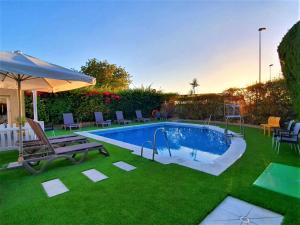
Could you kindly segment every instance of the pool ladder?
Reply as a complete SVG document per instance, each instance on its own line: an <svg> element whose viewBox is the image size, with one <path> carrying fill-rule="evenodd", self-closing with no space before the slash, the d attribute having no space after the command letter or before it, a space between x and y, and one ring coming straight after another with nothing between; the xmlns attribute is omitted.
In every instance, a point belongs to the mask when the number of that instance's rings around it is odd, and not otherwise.
<svg viewBox="0 0 300 225"><path fill-rule="evenodd" d="M240 131L241 132L237 133L237 137L240 137L245 138L245 134L244 119L241 115L240 117L235 117L239 119L239 123ZM226 126L224 130L224 132L225 136L230 137L234 137L234 135L233 134L229 134L228 132L228 128L229 118L226 118Z"/></svg>
<svg viewBox="0 0 300 225"><path fill-rule="evenodd" d="M149 140L143 143L142 147L141 148L141 157L143 157L143 154L144 146L146 143L150 143L152 146L153 151L152 158L153 162L154 160L155 154L159 153L157 151L157 135L160 130L164 135L165 140L167 144L168 150L170 157L172 156L171 153L169 142L167 137L167 133L165 129L166 128L157 128L154 133L153 138L153 142Z"/></svg>

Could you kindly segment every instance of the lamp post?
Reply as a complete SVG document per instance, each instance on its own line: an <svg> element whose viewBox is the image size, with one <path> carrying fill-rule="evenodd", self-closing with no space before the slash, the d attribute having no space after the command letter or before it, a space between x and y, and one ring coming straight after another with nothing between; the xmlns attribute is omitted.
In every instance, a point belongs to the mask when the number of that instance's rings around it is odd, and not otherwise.
<svg viewBox="0 0 300 225"><path fill-rule="evenodd" d="M267 29L264 27L262 27L258 29L259 33L259 83L261 83L261 33L264 29L265 30Z"/></svg>
<svg viewBox="0 0 300 225"><path fill-rule="evenodd" d="M272 78L272 68L273 64L270 64L269 66L270 78L270 82Z"/></svg>

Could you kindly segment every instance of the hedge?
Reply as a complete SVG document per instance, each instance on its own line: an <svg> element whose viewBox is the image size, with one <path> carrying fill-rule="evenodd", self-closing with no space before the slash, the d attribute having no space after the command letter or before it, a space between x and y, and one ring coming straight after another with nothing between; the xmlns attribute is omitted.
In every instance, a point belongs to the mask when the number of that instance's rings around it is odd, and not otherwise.
<svg viewBox="0 0 300 225"><path fill-rule="evenodd" d="M258 124L266 122L269 116L279 116L284 120L294 119L295 115L292 105L292 101L284 79L273 81L264 84L257 84L244 88L235 88L229 89L219 94L183 95L168 94L148 89L132 89L121 91L117 93L104 92L96 89L88 90L84 89L73 91L54 94L39 94L38 109L39 119L47 123L62 124L62 114L66 112L72 112L75 118L81 121L94 121L94 112L99 111L103 112L106 119L115 119L115 111L119 110L123 111L126 118L135 119L135 110L141 109L145 117L150 117L153 109L161 109L161 111L167 111L169 115L184 119L195 119L200 120L208 118L211 114L213 120L224 120L224 102L229 101L235 101L242 106L242 110L247 123ZM26 98L26 111L28 117L32 117L32 98L30 93Z"/></svg>
<svg viewBox="0 0 300 225"><path fill-rule="evenodd" d="M287 85L293 100L293 104L296 112L297 112L299 119L300 117L300 21L294 25L287 33L283 38L278 48L278 52L280 60L283 75L287 81Z"/></svg>
<svg viewBox="0 0 300 225"><path fill-rule="evenodd" d="M96 90L90 90L82 89L80 90L57 93L54 94L40 93L38 97L38 113L39 119L45 121L45 123L61 124L63 119L62 114L70 111L78 121L94 121L94 112L99 111L103 112L106 119L115 119L115 111L119 110L123 111L126 118L133 119L135 118L135 110L140 109L145 117L150 117L153 109L159 108L164 101L167 101L176 94L166 94L152 90L136 89L132 89L121 91L117 93L104 92ZM26 116L33 118L32 96L29 92L25 97L26 109Z"/></svg>
<svg viewBox="0 0 300 225"><path fill-rule="evenodd" d="M241 106L242 113L245 117L246 123L255 124L265 123L269 116L277 116L281 117L283 121L296 118L292 106L292 101L286 86L285 80L281 79L272 82L268 82L264 84L257 84L244 88L237 88L229 89L219 94L207 94L201 95L179 96L177 99L177 103L175 107L175 111L180 118L185 119L192 119L201 120L206 119L211 115L213 120L224 120L224 102L240 104Z"/></svg>

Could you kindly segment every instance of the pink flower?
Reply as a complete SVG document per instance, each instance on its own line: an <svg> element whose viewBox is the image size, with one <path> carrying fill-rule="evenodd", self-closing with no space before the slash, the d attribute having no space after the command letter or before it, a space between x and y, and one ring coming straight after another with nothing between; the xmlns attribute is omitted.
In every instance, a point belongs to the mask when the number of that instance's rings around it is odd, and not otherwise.
<svg viewBox="0 0 300 225"><path fill-rule="evenodd" d="M110 96L112 94L109 92L103 92L103 96Z"/></svg>
<svg viewBox="0 0 300 225"><path fill-rule="evenodd" d="M114 98L114 100L118 101L122 98L118 95L115 95Z"/></svg>
<svg viewBox="0 0 300 225"><path fill-rule="evenodd" d="M104 103L106 104L110 104L111 103L111 99L109 98L105 98Z"/></svg>

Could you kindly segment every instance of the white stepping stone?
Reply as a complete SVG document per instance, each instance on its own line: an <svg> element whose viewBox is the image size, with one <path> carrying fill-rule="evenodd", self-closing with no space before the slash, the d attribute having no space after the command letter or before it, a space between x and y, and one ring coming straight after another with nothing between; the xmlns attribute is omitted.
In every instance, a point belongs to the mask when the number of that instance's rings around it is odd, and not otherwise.
<svg viewBox="0 0 300 225"><path fill-rule="evenodd" d="M283 220L283 216L281 215L265 209L240 200L232 197L227 197L224 201L211 212L199 225L280 225Z"/></svg>
<svg viewBox="0 0 300 225"><path fill-rule="evenodd" d="M7 166L8 169L12 169L22 167L22 164L18 162L10 162Z"/></svg>
<svg viewBox="0 0 300 225"><path fill-rule="evenodd" d="M48 197L52 197L66 192L70 190L58 179L54 179L46 182L43 182L42 185L44 189L48 196Z"/></svg>
<svg viewBox="0 0 300 225"><path fill-rule="evenodd" d="M92 169L88 170L81 172L92 181L95 182L97 182L108 178L107 176L100 172L95 169Z"/></svg>
<svg viewBox="0 0 300 225"><path fill-rule="evenodd" d="M112 164L119 168L126 171L130 171L135 169L137 168L125 162L121 161L117 162Z"/></svg>

